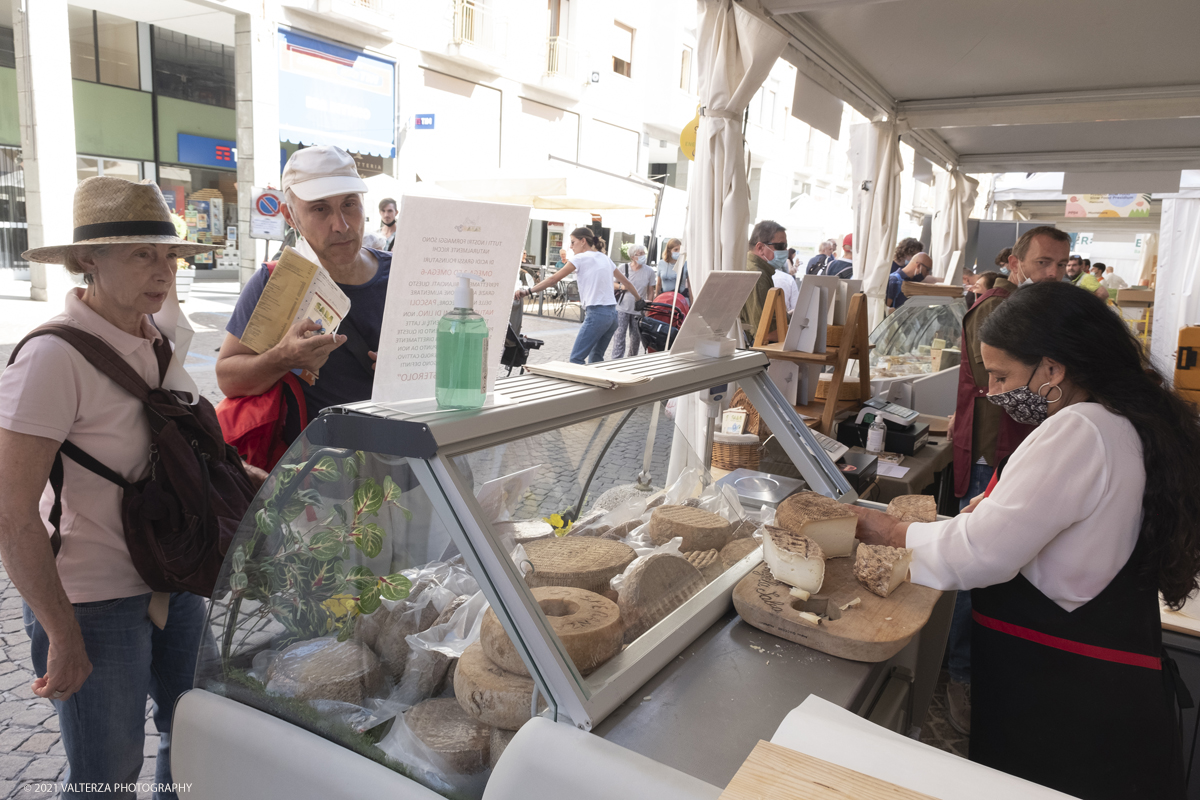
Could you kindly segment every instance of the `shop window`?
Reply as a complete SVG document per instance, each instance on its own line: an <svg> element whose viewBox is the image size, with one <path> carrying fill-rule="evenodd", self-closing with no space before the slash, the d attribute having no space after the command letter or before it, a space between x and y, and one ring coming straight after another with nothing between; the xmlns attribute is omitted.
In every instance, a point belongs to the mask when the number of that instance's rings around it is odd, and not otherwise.
<svg viewBox="0 0 1200 800"><path fill-rule="evenodd" d="M139 162L84 156L77 156L77 177L80 182L91 177L104 176L117 177L134 182L141 180L141 166Z"/></svg>
<svg viewBox="0 0 1200 800"><path fill-rule="evenodd" d="M0 268L7 269L11 268L24 269L28 267L28 263L21 258L21 254L28 248L24 182L22 169L20 165L20 150L16 148L0 148Z"/></svg>
<svg viewBox="0 0 1200 800"><path fill-rule="evenodd" d="M613 71L626 77L631 77L634 29L619 22L614 22L613 57Z"/></svg>
<svg viewBox="0 0 1200 800"><path fill-rule="evenodd" d="M692 70L692 57L693 53L692 48L688 46L684 46L682 52L681 63L680 88L686 92L691 92Z"/></svg>
<svg viewBox="0 0 1200 800"><path fill-rule="evenodd" d="M135 89L140 88L137 22L105 13L69 6L68 14L72 75L75 79Z"/></svg>
<svg viewBox="0 0 1200 800"><path fill-rule="evenodd" d="M170 208L184 219L188 227L188 238L193 241L233 247L235 243L227 242L226 235L230 227L236 227L238 221L236 171L162 165L158 171L158 183ZM217 261L210 255L202 255L195 259L195 265L202 270L219 266L220 254ZM227 249L224 254L229 255L232 251Z"/></svg>
<svg viewBox="0 0 1200 800"><path fill-rule="evenodd" d="M235 91L234 48L207 40L153 26L152 34L154 85L156 93L171 98L234 109Z"/></svg>
<svg viewBox="0 0 1200 800"><path fill-rule="evenodd" d="M6 27L0 27L0 67L15 68L15 57L14 32L12 28Z"/></svg>

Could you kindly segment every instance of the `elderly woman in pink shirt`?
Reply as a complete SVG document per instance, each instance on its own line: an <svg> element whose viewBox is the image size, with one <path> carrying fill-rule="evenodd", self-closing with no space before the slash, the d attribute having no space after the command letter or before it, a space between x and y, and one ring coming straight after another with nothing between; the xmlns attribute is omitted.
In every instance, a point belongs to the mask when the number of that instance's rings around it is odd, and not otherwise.
<svg viewBox="0 0 1200 800"><path fill-rule="evenodd" d="M133 791L116 791L114 785L136 783L143 761L145 697L153 697L155 723L161 735L155 782L170 785L170 724L175 698L191 687L206 611L204 600L193 594L153 595L135 568L125 544L120 488L58 453L66 439L133 483L150 470L150 426L142 403L110 380L60 337L44 336L29 340L0 377L0 533L0 558L24 601L24 623L31 640L34 694L54 702L69 765L69 791L81 797L135 797ZM213 249L178 238L159 188L108 177L94 177L79 184L74 202L75 240L71 245L35 249L23 254L30 261L65 265L70 272L83 275L85 286L68 292L64 312L54 319L103 339L151 386L188 389L186 373L178 367L163 380L156 351L171 347L153 316L165 308L178 312L174 291L177 258ZM62 518L52 518L53 492L48 484L55 462L61 463ZM175 797L175 793L159 791L155 798Z"/></svg>

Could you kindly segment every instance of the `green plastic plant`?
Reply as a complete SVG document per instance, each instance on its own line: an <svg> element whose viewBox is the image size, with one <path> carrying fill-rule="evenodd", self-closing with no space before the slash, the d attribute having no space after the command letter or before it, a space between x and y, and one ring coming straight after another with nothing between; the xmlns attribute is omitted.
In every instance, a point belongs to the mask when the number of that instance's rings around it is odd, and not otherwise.
<svg viewBox="0 0 1200 800"><path fill-rule="evenodd" d="M377 521L383 506L393 505L410 521L413 514L399 503L400 489L389 475L380 482L358 474L366 455L358 450L340 459L326 454L314 463L281 465L272 476L273 485L255 514L252 534L238 544L229 556L229 583L231 594L222 653L227 666L237 631L243 631L243 642L271 618L277 620L288 634L274 646L282 647L293 642L336 634L339 642L351 637L358 615L373 613L383 600L396 601L407 598L412 583L400 573L378 576L365 566L343 567L343 562L354 549L373 559L382 552L385 531ZM338 481L350 490L343 500L335 502L316 488L321 483L327 491ZM299 519L331 507L327 517L311 527L299 528ZM242 608L251 604L253 609L238 617Z"/></svg>

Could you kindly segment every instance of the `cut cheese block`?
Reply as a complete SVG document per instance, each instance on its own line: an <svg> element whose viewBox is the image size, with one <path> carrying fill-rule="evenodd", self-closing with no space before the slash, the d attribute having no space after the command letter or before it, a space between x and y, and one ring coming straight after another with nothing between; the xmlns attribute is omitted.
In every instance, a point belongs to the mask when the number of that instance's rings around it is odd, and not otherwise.
<svg viewBox="0 0 1200 800"><path fill-rule="evenodd" d="M736 539L724 547L720 552L721 559L724 569L728 569L733 565L753 552L758 549L759 543L754 538L743 538L741 539Z"/></svg>
<svg viewBox="0 0 1200 800"><path fill-rule="evenodd" d="M634 550L624 543L595 538L566 536L530 542L525 546L527 557L533 568L526 576L526 583L532 587L555 586L571 586L598 593L608 590L610 579L624 570L636 556Z"/></svg>
<svg viewBox="0 0 1200 800"><path fill-rule="evenodd" d="M631 570L625 577L619 596L619 608L626 627L624 638L625 643L631 643L648 630L705 587L706 583L699 570L681 556L661 553L649 557Z"/></svg>
<svg viewBox="0 0 1200 800"><path fill-rule="evenodd" d="M379 694L385 685L383 669L377 656L361 642L350 640L342 642L326 637L293 644L281 652L272 662L268 670L268 690L303 700L315 700L320 699L342 701L362 706L367 698Z"/></svg>
<svg viewBox="0 0 1200 800"><path fill-rule="evenodd" d="M688 554L687 560L700 571L706 582L710 583L722 574L724 568L718 551L714 549L705 551L694 551Z"/></svg>
<svg viewBox="0 0 1200 800"><path fill-rule="evenodd" d="M499 728L493 728L491 733L490 742L490 766L494 769L504 751L515 735L515 731L509 731Z"/></svg>
<svg viewBox="0 0 1200 800"><path fill-rule="evenodd" d="M676 537L682 537L681 552L689 552L723 548L730 540L736 526L719 515L699 509L679 505L673 506L662 506L654 510L647 528L648 534L655 545L662 545Z"/></svg>
<svg viewBox="0 0 1200 800"><path fill-rule="evenodd" d="M887 507L887 513L899 519L903 522L935 522L937 517L937 509L935 497L928 495L905 495L894 498Z"/></svg>
<svg viewBox="0 0 1200 800"><path fill-rule="evenodd" d="M766 525L764 529L763 556L773 577L778 581L816 595L819 591L824 579L825 568L824 555L819 545L810 538L781 528Z"/></svg>
<svg viewBox="0 0 1200 800"><path fill-rule="evenodd" d="M531 591L570 658L582 675L587 675L621 650L623 639L623 626L617 604L593 592L571 587L538 587ZM496 665L511 673L528 676L528 671L512 642L501 625L493 610L489 608L484 616L480 634L480 643L486 656Z"/></svg>
<svg viewBox="0 0 1200 800"><path fill-rule="evenodd" d="M793 533L807 536L819 545L826 558L846 557L853 555L857 517L844 505L822 495L811 492L801 492L786 498L777 508L776 525Z"/></svg>
<svg viewBox="0 0 1200 800"><path fill-rule="evenodd" d="M464 711L474 719L487 725L515 731L530 719L534 683L531 678L510 673L491 662L485 654L480 643L476 642L467 648L459 660L454 677L454 688L457 701Z"/></svg>
<svg viewBox="0 0 1200 800"><path fill-rule="evenodd" d="M912 550L879 545L867 545L863 544L858 547L854 570L855 577L869 590L880 597L886 597L905 581L912 559Z"/></svg>
<svg viewBox="0 0 1200 800"><path fill-rule="evenodd" d="M491 734L490 728L469 716L452 697L427 700L411 708L404 715L404 721L416 737L427 747L446 762L447 767L457 773L470 775L484 771L491 766L490 752Z"/></svg>

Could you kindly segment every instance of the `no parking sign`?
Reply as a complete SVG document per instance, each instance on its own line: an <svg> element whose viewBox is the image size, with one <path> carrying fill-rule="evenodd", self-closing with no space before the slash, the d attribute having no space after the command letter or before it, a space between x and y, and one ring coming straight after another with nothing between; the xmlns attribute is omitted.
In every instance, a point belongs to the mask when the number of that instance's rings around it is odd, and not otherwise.
<svg viewBox="0 0 1200 800"><path fill-rule="evenodd" d="M254 189L251 207L250 236L254 238L273 240L283 240L286 232L286 222L281 212L282 203L282 191L273 189Z"/></svg>

